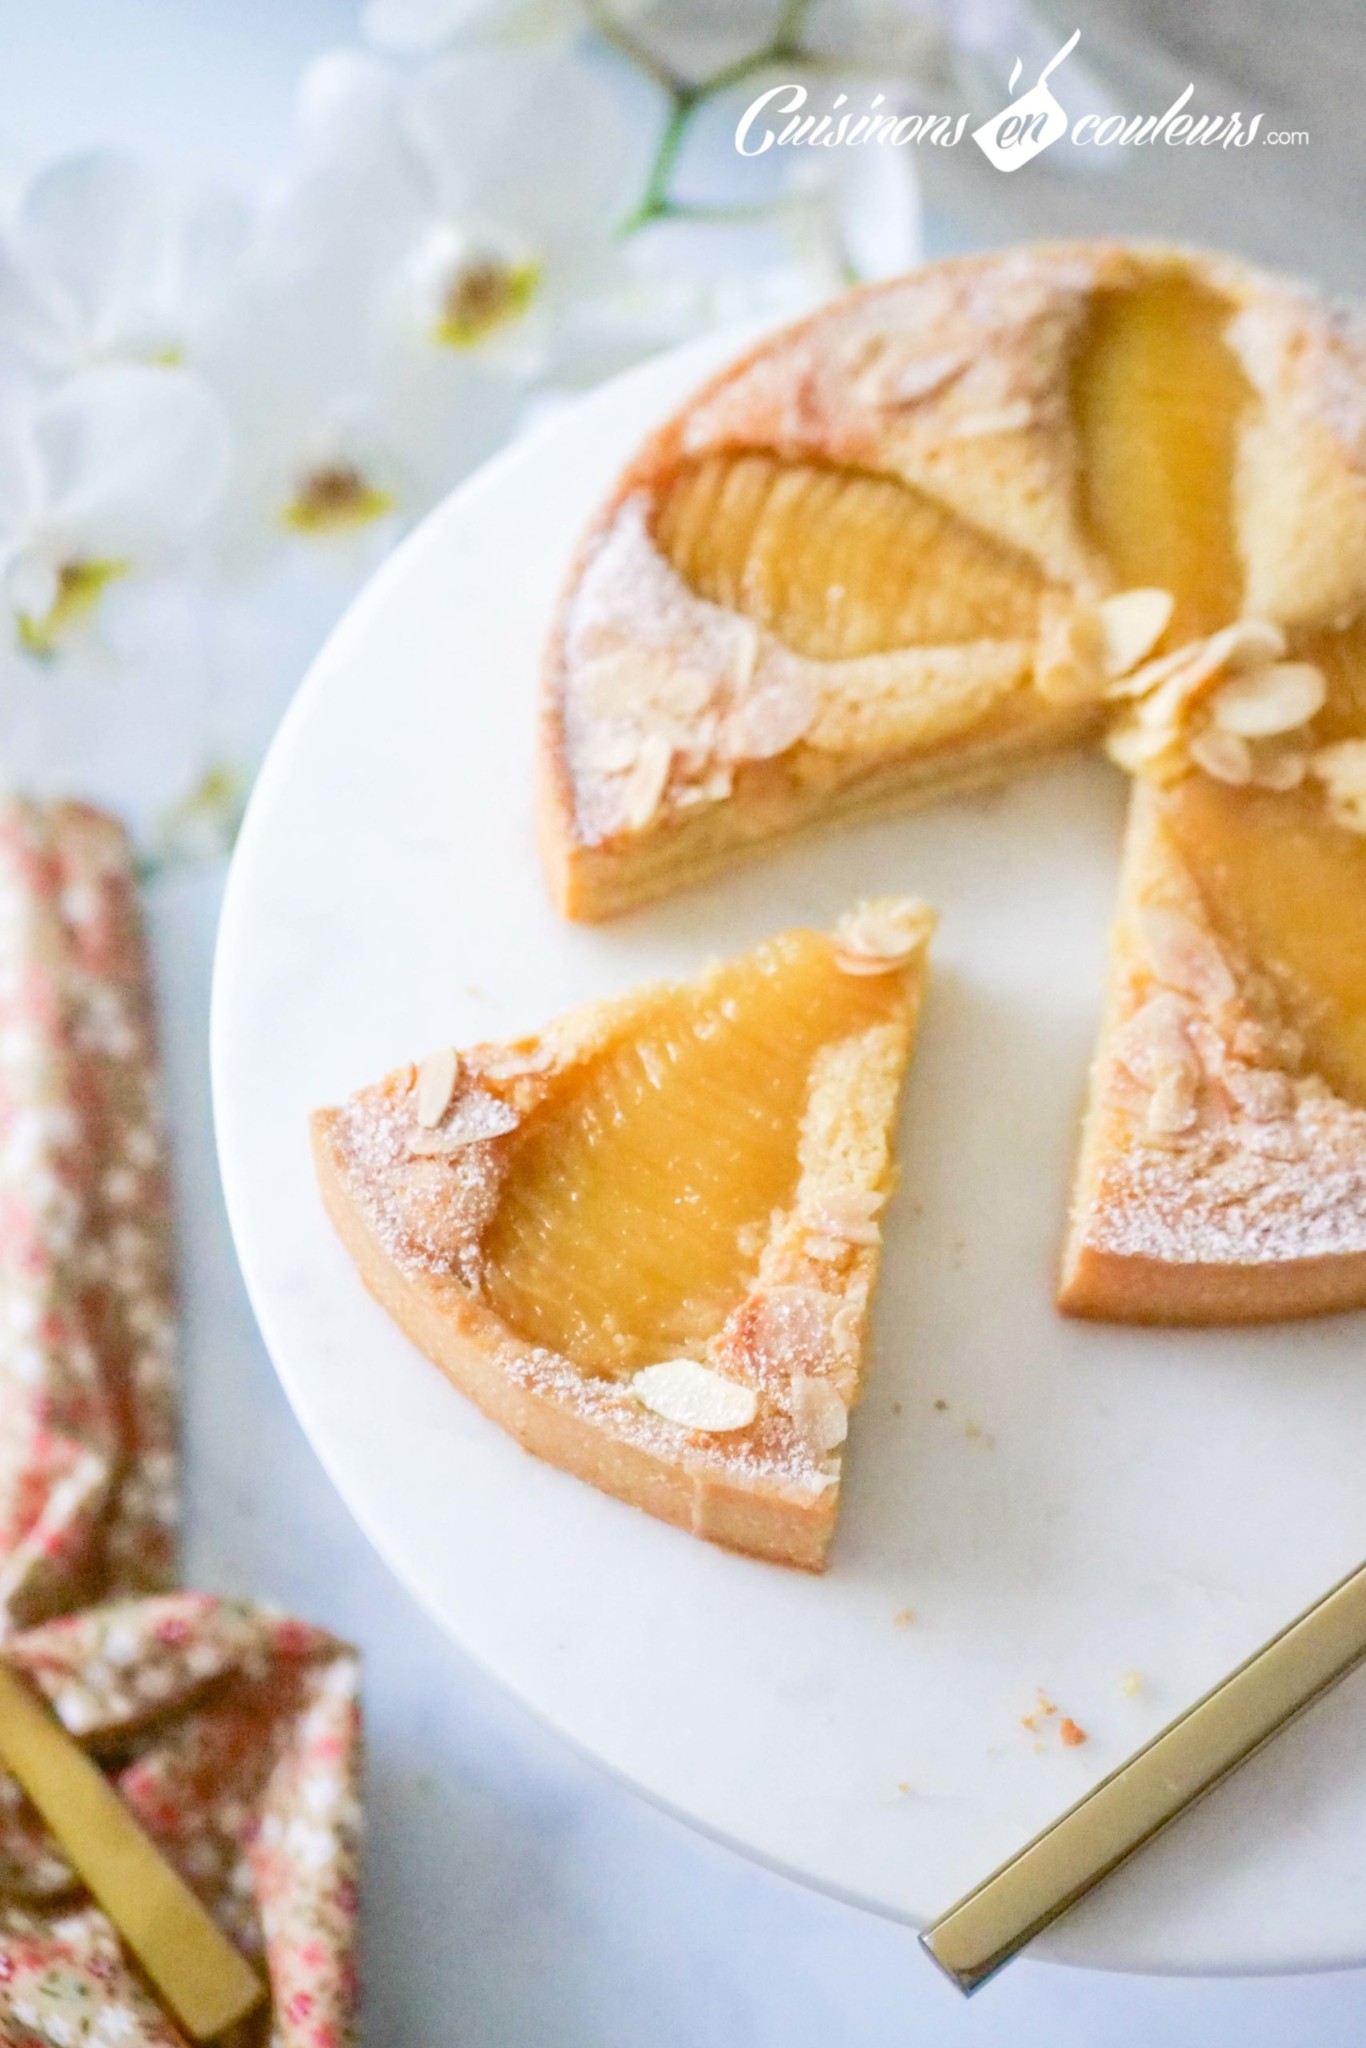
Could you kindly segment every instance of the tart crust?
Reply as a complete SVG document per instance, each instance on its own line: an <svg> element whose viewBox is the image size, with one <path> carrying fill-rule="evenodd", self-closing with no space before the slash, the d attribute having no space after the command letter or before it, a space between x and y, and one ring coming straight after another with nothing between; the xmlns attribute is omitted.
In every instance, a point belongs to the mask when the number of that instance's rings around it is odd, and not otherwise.
<svg viewBox="0 0 1366 2048"><path fill-rule="evenodd" d="M895 977L888 1018L827 1045L813 1064L798 1142L798 1177L791 1206L774 1214L745 1293L706 1348L707 1368L754 1391L758 1411L750 1426L718 1434L665 1419L633 1395L629 1380L589 1374L568 1357L526 1341L483 1298L484 1244L521 1125L547 1098L559 1077L631 1030L658 990L587 1005L515 1047L482 1045L462 1055L452 1101L441 1115L458 1121L474 1100L503 1106L486 1121L512 1125L445 1154L429 1153L431 1110L422 1100L422 1070L408 1066L311 1120L313 1156L326 1209L370 1292L455 1386L534 1454L667 1522L758 1557L820 1571L835 1524L841 1463L825 1421L852 1408L862 1388L869 1302L878 1267L878 1230L868 1222L893 1184L891 1136L922 997L931 917L925 911L913 950L878 970ZM854 1217L847 1242L829 1243L841 1215Z"/></svg>

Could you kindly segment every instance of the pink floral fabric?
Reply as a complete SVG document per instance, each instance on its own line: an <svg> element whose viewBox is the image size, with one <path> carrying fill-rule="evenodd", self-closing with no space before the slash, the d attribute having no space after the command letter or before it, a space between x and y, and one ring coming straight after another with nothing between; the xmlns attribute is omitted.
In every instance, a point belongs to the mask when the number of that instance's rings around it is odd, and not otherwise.
<svg viewBox="0 0 1366 2048"><path fill-rule="evenodd" d="M176 1466L171 1257L165 1154L156 1101L157 1074L151 1006L131 850L117 822L83 805L0 803L0 1632L114 1593L160 1589L175 1582Z"/></svg>
<svg viewBox="0 0 1366 2048"><path fill-rule="evenodd" d="M348 2048L357 2038L356 1948L360 1741L357 1655L325 1632L246 1603L186 1593L108 1604L15 1635L2 1654L43 1690L68 1729L95 1752L142 1823L238 1946L261 1965L269 1982L270 2004L234 2031L232 2048ZM80 1892L59 1851L13 1781L0 1776L0 2042L24 2048L168 2048L183 2038L126 1965L111 1923Z"/></svg>

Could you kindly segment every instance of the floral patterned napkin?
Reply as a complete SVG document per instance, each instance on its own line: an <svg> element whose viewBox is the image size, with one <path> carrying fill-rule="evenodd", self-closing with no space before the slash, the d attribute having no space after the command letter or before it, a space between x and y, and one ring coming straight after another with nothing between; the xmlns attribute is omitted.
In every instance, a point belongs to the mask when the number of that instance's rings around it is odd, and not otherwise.
<svg viewBox="0 0 1366 2048"><path fill-rule="evenodd" d="M178 1592L90 1609L10 1637L2 1655L41 1689L66 1726L101 1762L130 1808L240 1949L265 1968L270 2004L224 2038L235 2048L346 2048L357 2039L355 1966L360 1738L357 1655L321 1630L243 1602ZM112 1924L84 1893L14 1781L0 1774L0 2039L7 2048L177 2048L183 2037L124 1958Z"/></svg>
<svg viewBox="0 0 1366 2048"><path fill-rule="evenodd" d="M158 1112L152 1004L132 851L116 820L80 804L0 800L0 1657L28 1675L113 1779L123 1799L242 1951L265 1967L271 2000L227 2037L235 2048L344 2048L355 2039L359 1721L356 1654L326 1633L245 1603L167 1590L176 1583L177 1465L173 1290L166 1159ZM7 2048L164 2048L183 2037L127 1958L113 1924L85 1893L17 1783L0 1769L0 2044Z"/></svg>
<svg viewBox="0 0 1366 2048"><path fill-rule="evenodd" d="M108 1594L162 1589L175 1581L176 1467L172 1289L166 1166L158 1113L153 1022L131 850L119 824L85 805L0 802L0 1627L23 1626Z"/></svg>

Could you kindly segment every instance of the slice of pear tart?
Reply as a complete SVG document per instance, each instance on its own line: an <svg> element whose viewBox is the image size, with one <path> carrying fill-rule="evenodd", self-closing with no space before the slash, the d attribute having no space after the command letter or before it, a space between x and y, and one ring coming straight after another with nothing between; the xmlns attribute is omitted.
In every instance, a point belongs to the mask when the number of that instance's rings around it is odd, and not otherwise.
<svg viewBox="0 0 1366 2048"><path fill-rule="evenodd" d="M1316 794L1229 785L1196 773L1165 787L1141 781L1133 797L1115 924L1106 1014L1094 1066L1059 1299L1067 1312L1106 1319L1194 1323L1256 1321L1366 1305L1366 839L1328 814Z"/></svg>
<svg viewBox="0 0 1366 2048"><path fill-rule="evenodd" d="M371 1292L452 1382L531 1452L674 1524L760 1557L820 1570L834 1526L847 1421L862 1384L883 1207L893 1186L893 1127L923 994L933 916L919 901L894 897L864 903L829 933L792 929L686 983L657 985L573 1011L532 1039L439 1051L312 1118L315 1162L326 1207Z"/></svg>

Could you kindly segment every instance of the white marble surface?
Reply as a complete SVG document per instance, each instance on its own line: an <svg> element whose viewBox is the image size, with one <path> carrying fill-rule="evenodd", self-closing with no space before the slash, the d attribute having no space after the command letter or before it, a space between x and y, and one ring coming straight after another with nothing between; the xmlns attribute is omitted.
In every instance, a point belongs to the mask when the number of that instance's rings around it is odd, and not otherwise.
<svg viewBox="0 0 1366 2048"><path fill-rule="evenodd" d="M356 1638L366 1650L371 1741L367 1967L370 2041L388 2048L618 2048L705 2048L742 2039L756 2048L862 2048L903 2039L1034 2048L1346 2048L1366 2034L1366 1980L1359 1975L1235 1983L1119 1978L1019 1964L967 2006L924 1963L903 1931L806 1893L739 1860L651 1810L549 1737L433 1632L362 1542L299 1435L250 1324L217 1194L207 1092L207 992L218 884L206 876L162 882L152 900L177 1143L187 1293L192 1570L202 1583L274 1597ZM266 158L297 63L354 19L341 0L0 0L0 127L46 149L108 136L227 166Z"/></svg>

